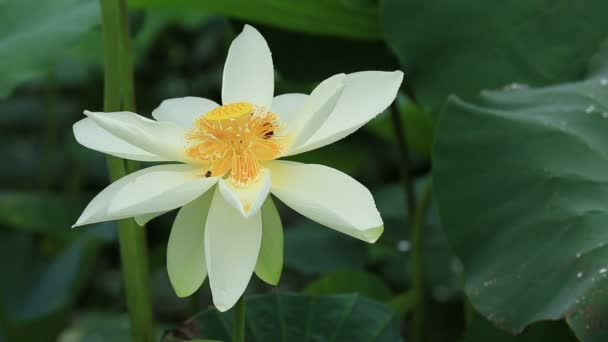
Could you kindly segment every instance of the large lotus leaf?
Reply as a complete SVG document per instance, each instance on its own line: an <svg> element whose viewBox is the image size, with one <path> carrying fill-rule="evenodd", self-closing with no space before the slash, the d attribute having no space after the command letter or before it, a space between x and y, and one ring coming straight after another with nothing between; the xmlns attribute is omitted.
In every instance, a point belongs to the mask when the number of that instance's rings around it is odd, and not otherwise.
<svg viewBox="0 0 608 342"><path fill-rule="evenodd" d="M447 95L453 93L466 98L477 94L480 89L496 88L512 82L525 83L536 86L575 80L582 76L589 58L596 50L598 45L608 34L608 0L511 0L505 1L455 0L384 0L382 10L385 38L398 57L406 74L406 78L424 104L430 105L436 109L443 103Z"/></svg>
<svg viewBox="0 0 608 342"><path fill-rule="evenodd" d="M275 342L324 341L344 342L359 341L378 341L397 342L402 340L399 334L399 327L394 311L387 306L355 294L320 296L314 296L284 293L275 293L249 297L246 302L246 341L277 341ZM232 329L232 311L221 313L215 310L210 310L197 317L195 321L187 323L189 331L201 331L201 338L229 341Z"/></svg>
<svg viewBox="0 0 608 342"><path fill-rule="evenodd" d="M522 334L515 336L509 334L503 331L497 329L488 321L474 313L472 320L467 326L465 335L461 342L481 342L485 341L498 342L538 342L542 341L561 342L576 342L577 340L569 330L567 325L562 321L546 321L537 323L529 326Z"/></svg>
<svg viewBox="0 0 608 342"><path fill-rule="evenodd" d="M476 309L496 325L512 332L518 332L533 321L565 317L579 338L588 341L608 341L608 75L600 73L584 81L536 89L484 92L480 104L472 104L452 97L440 119L434 153L434 183L444 230L455 252L463 261L466 278L466 291Z"/></svg>

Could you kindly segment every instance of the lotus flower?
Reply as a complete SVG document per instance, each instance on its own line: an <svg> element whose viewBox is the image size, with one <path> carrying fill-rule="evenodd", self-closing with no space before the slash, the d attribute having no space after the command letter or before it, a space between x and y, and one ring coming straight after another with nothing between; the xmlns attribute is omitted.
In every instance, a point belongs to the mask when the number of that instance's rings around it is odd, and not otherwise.
<svg viewBox="0 0 608 342"><path fill-rule="evenodd" d="M262 35L251 26L246 26L231 44L223 72L222 106L209 99L188 97L164 100L152 113L152 120L131 112L83 112L88 116L74 125L74 134L79 143L91 149L122 158L146 162L171 162L145 168L121 178L107 187L88 204L74 226L133 217L140 225L157 216L180 207L169 238L167 256L170 280L178 296L188 296L197 290L208 275L215 305L221 312L231 308L245 290L254 271L266 282L277 284L282 264L268 268L282 258L282 231L272 227L278 220L269 192L299 213L323 225L367 242L374 243L383 232L383 223L369 190L348 175L326 166L279 160L284 157L316 149L337 141L354 132L388 107L395 98L403 77L403 72L367 71L333 76L320 83L310 95L291 93L274 97L274 72L270 49Z"/></svg>

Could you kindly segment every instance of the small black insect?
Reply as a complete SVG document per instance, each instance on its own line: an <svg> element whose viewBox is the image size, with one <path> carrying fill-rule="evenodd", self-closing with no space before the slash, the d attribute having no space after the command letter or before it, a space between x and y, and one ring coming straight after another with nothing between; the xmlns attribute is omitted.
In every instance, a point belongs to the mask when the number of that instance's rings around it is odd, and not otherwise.
<svg viewBox="0 0 608 342"><path fill-rule="evenodd" d="M211 171L207 171L205 174L205 177L211 177L212 173Z"/></svg>

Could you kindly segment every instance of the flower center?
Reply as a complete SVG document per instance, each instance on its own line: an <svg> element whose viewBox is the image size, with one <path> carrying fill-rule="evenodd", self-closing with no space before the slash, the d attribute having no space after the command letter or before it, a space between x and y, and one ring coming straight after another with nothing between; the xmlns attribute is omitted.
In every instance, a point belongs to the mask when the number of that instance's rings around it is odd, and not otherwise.
<svg viewBox="0 0 608 342"><path fill-rule="evenodd" d="M281 127L281 122L276 114L265 109L246 102L239 102L221 106L214 109L196 119L191 130L186 135L186 139L192 144L185 150L189 156L210 165L210 170L204 176L221 176L230 171L230 179L235 185L246 186L256 181L262 173L263 168L259 161L272 160L278 158L283 150L284 138L276 135L276 131Z"/></svg>

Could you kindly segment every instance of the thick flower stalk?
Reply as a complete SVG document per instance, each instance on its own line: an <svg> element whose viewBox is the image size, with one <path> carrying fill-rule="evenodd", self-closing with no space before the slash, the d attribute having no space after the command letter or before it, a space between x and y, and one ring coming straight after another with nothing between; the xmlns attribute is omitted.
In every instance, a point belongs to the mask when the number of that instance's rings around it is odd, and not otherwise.
<svg viewBox="0 0 608 342"><path fill-rule="evenodd" d="M197 290L208 275L215 306L222 311L230 309L244 292L254 271L265 281L276 285L281 270L270 275L260 264L267 264L268 259L282 259L282 240L279 249L264 249L265 245L277 244L276 236L269 227L277 223L276 211L269 197L269 192L301 214L323 225L367 242L374 243L383 232L383 223L369 190L346 174L326 166L305 164L277 159L322 147L349 135L387 108L395 98L403 76L401 71L388 72L370 71L335 75L320 83L310 94L285 94L274 97L274 70L269 46L259 32L247 25L244 31L232 42L223 71L222 106L205 98L189 97L165 100L152 114L153 120L128 112L103 113L84 111L88 117L74 124L74 134L79 143L91 149L123 158L146 162L177 162L152 166L126 176L110 185L93 199L74 226L132 217L140 224L181 206L174 222L168 244L167 258L170 280L178 296L188 296Z"/></svg>

